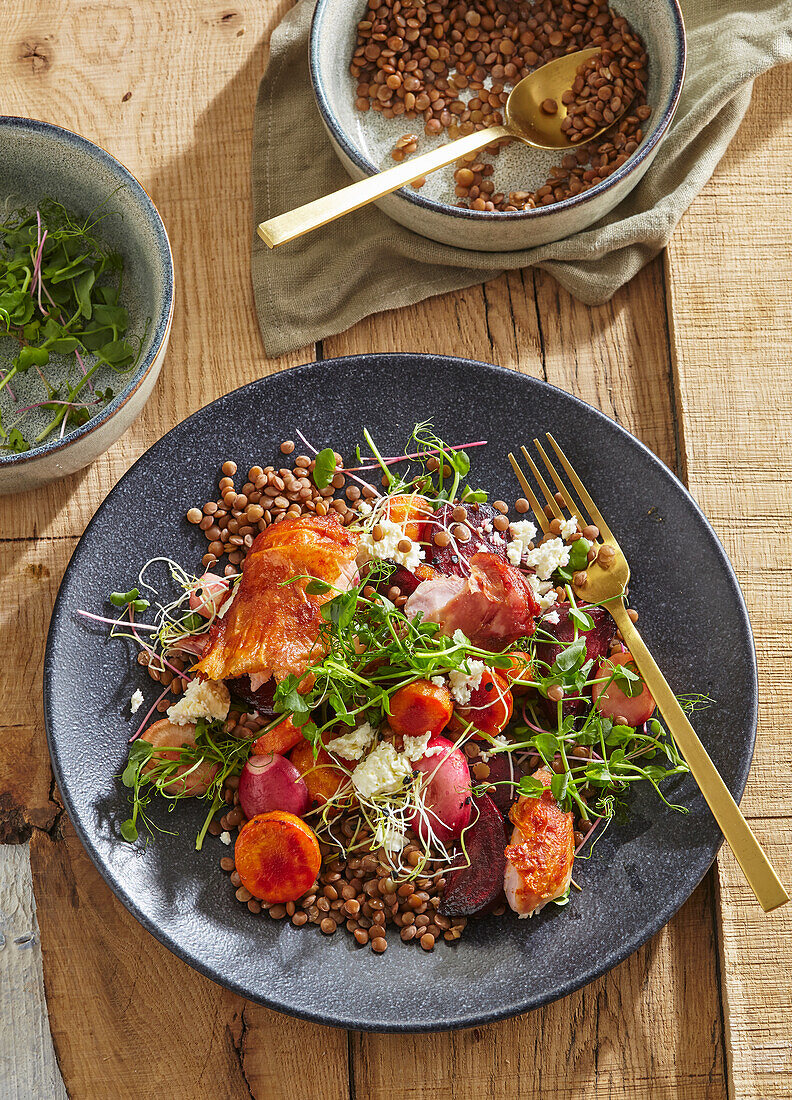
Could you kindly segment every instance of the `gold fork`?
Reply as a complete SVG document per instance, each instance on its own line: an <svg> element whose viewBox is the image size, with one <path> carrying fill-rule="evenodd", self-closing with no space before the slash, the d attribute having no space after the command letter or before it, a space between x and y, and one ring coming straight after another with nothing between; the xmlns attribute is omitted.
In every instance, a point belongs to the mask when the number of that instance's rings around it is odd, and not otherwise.
<svg viewBox="0 0 792 1100"><path fill-rule="evenodd" d="M572 586L576 597L591 603L601 604L612 616L639 671L748 882L764 911L769 912L789 901L789 896L749 826L628 614L624 594L630 575L628 563L616 539L562 450L551 434L547 432L547 438L579 499L580 507L538 440L533 441L567 509L577 520L580 529L592 525L599 529L599 538L594 542L599 554L585 569L585 579L577 573ZM565 520L560 504L524 445L521 451L547 503L547 511L539 502L513 454L508 456L519 482L543 532L548 533L552 519Z"/></svg>

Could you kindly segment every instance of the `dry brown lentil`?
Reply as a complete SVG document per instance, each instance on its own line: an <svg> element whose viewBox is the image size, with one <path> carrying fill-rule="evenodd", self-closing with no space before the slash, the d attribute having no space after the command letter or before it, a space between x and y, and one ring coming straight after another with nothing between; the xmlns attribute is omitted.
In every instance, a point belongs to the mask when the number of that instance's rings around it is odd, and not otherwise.
<svg viewBox="0 0 792 1100"><path fill-rule="evenodd" d="M403 0L370 0L359 26L350 71L357 82L355 105L360 111L375 110L387 118L421 119L427 135L439 135L445 127L452 138L501 121L509 87L534 68L564 54L596 44L601 54L580 68L571 89L561 97L568 113L561 123L579 155L567 154L551 171L547 182L533 194L527 191L495 192L494 186L483 188L494 166L472 154L454 174L459 205L481 210L528 209L553 203L591 188L624 163L643 138L642 125L652 113L645 100L648 61L641 41L624 18L611 10L605 0L543 0L531 6L514 0L474 0L463 9L455 0L434 0L405 8ZM414 134L406 134L392 154L399 161L413 145ZM611 123L626 105L630 108L615 128L590 141L596 131ZM556 100L546 100L542 107L550 113L560 110ZM468 87L475 93L465 102L459 91ZM487 151L495 155L500 147L496 144Z"/></svg>

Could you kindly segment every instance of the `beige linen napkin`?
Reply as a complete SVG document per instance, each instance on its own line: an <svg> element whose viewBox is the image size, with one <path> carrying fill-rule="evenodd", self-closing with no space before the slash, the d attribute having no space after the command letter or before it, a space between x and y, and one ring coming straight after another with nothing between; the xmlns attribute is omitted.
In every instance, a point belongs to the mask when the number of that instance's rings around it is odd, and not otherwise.
<svg viewBox="0 0 792 1100"><path fill-rule="evenodd" d="M687 77L677 116L645 178L613 212L592 227L564 240L520 252L487 253L455 248L424 238L392 221L373 205L275 250L269 250L254 233L252 273L256 304L266 351L272 357L343 331L365 316L494 278L503 271L535 265L549 272L574 296L588 305L606 301L665 246L686 208L709 178L748 109L753 79L774 65L792 59L792 0L682 0L689 49ZM254 126L252 185L254 225L351 182L333 151L316 108L308 75L308 34L315 0L300 0L272 34L270 62L259 89Z"/></svg>

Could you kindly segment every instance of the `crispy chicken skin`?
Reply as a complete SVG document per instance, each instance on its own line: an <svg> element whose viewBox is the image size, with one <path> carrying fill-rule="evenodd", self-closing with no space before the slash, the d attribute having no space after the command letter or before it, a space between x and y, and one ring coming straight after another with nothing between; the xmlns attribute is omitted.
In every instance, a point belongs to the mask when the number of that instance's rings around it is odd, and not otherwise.
<svg viewBox="0 0 792 1100"><path fill-rule="evenodd" d="M515 827L505 853L507 862L504 880L504 889L509 906L521 917L532 916L551 901L563 895L570 884L574 859L573 813L562 811L555 798L549 790L545 790L539 798L520 797L510 810L509 816ZM552 778L552 773L544 766L533 774L547 786Z"/></svg>
<svg viewBox="0 0 792 1100"><path fill-rule="evenodd" d="M349 589L356 576L357 538L331 514L326 516L308 515L287 519L270 526L256 538L243 564L242 575L230 607L224 617L216 619L210 631L209 645L194 670L213 681L250 674L259 682L274 676L278 681L290 674L301 675L309 665L321 659L324 653L318 640L322 620L320 608L340 590ZM334 586L334 590L321 594L306 594L306 579L286 584L294 576L307 576L322 579Z"/></svg>

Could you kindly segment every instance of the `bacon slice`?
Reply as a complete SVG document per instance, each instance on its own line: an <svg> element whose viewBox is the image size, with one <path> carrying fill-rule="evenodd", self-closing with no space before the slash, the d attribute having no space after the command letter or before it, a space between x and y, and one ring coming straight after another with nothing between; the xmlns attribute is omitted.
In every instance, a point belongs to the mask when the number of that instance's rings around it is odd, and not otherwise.
<svg viewBox="0 0 792 1100"><path fill-rule="evenodd" d="M438 572L448 575L466 576L469 572L468 561L477 553L490 552L507 561L505 539L494 528L494 522L500 515L491 505L484 503L473 503L464 506L467 513L465 523L470 533L467 542L461 542L454 537L447 546L439 547L431 536L440 528L450 533L457 524L453 514L459 505L448 503L438 508L428 526L426 555L428 561Z"/></svg>
<svg viewBox="0 0 792 1100"><path fill-rule="evenodd" d="M329 583L336 589L347 590L356 578L357 538L332 515L320 516L311 515L287 519L270 526L256 538L243 564L242 576L228 612L211 627L208 649L194 670L213 680L250 675L259 684L273 675L278 681L290 674L302 675L309 665L321 659L324 653L319 637L322 621L320 608L338 592L308 595L305 590L308 580L283 584L296 576L314 577Z"/></svg>
<svg viewBox="0 0 792 1100"><path fill-rule="evenodd" d="M528 583L518 569L497 555L489 552L481 552L470 557L470 574L466 576L442 576L422 582L408 599L404 612L413 619L420 612L424 621L439 623L444 633L450 636L459 628L473 643L489 649L501 649L521 637L532 634L535 629L535 616L539 614L539 608Z"/></svg>
<svg viewBox="0 0 792 1100"><path fill-rule="evenodd" d="M550 791L546 789L539 798L520 797L508 813L514 825L510 844L505 848L506 866L504 878L504 889L509 906L521 917L532 916L547 904L565 893L571 880L575 849L572 812L563 812ZM553 774L543 766L533 774L546 785L550 783Z"/></svg>

